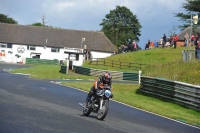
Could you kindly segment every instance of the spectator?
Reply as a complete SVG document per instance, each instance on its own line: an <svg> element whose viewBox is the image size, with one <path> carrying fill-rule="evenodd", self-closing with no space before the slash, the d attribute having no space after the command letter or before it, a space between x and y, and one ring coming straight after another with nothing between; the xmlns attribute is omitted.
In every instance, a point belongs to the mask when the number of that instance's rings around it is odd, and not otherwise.
<svg viewBox="0 0 200 133"><path fill-rule="evenodd" d="M123 43L121 47L123 48L121 49L123 54L125 51L125 47Z"/></svg>
<svg viewBox="0 0 200 133"><path fill-rule="evenodd" d="M148 40L147 44L146 42L145 50L148 50L150 45L150 40Z"/></svg>
<svg viewBox="0 0 200 133"><path fill-rule="evenodd" d="M118 54L121 53L121 49L122 48L118 47Z"/></svg>
<svg viewBox="0 0 200 133"><path fill-rule="evenodd" d="M187 31L186 34L184 38L185 40L185 46L188 46L189 36Z"/></svg>
<svg viewBox="0 0 200 133"><path fill-rule="evenodd" d="M191 39L191 43L192 41L191 46L195 45L194 44L194 42L195 38L193 34L192 33Z"/></svg>
<svg viewBox="0 0 200 133"><path fill-rule="evenodd" d="M130 43L128 47L129 50L132 51L134 50L133 43Z"/></svg>
<svg viewBox="0 0 200 133"><path fill-rule="evenodd" d="M198 42L197 44L198 39L198 35L197 34L194 38L194 45L197 46Z"/></svg>
<svg viewBox="0 0 200 133"><path fill-rule="evenodd" d="M198 41L197 49L196 47L197 53L197 58L200 59L200 38Z"/></svg>
<svg viewBox="0 0 200 133"><path fill-rule="evenodd" d="M174 49L176 49L176 45L178 44L176 44L178 40L178 35L175 34L174 38L173 36L174 44Z"/></svg>
<svg viewBox="0 0 200 133"><path fill-rule="evenodd" d="M158 47L158 43L155 39L154 44L155 45L153 46Z"/></svg>
<svg viewBox="0 0 200 133"><path fill-rule="evenodd" d="M128 52L128 47L129 46L125 45L125 50L123 51Z"/></svg>
<svg viewBox="0 0 200 133"><path fill-rule="evenodd" d="M150 42L150 49L154 48L154 42Z"/></svg>
<svg viewBox="0 0 200 133"><path fill-rule="evenodd" d="M134 40L133 45L134 51L138 50L137 49L137 44Z"/></svg>
<svg viewBox="0 0 200 133"><path fill-rule="evenodd" d="M167 41L167 38L165 34L164 34L163 38L163 42L162 47L164 48Z"/></svg>

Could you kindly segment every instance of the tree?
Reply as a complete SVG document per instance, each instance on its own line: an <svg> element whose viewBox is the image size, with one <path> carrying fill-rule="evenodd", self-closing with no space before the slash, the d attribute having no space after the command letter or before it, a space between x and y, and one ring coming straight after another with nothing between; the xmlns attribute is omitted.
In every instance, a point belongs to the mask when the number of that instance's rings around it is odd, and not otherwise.
<svg viewBox="0 0 200 133"><path fill-rule="evenodd" d="M174 36L176 34L177 30L178 29L174 26L173 25L172 29L169 30L168 35L170 36Z"/></svg>
<svg viewBox="0 0 200 133"><path fill-rule="evenodd" d="M112 9L108 15L107 13L104 19L103 19L101 24L100 24L102 27L101 31L103 31L107 37L111 40L112 43L118 47L119 46L122 44L129 44L134 40L138 42L139 40L139 36L141 36L140 31L141 26L135 14L134 16L133 13L127 8L123 6L122 7L118 6L115 7L117 8L113 10Z"/></svg>
<svg viewBox="0 0 200 133"><path fill-rule="evenodd" d="M184 24L178 27L182 30L183 30L189 26L190 26L191 20L191 15L193 16L198 14L199 17L200 15L200 0L184 0L187 2L183 3L182 8L186 9L186 13L174 13L176 14L175 17L179 17L180 18L180 22L181 20ZM197 26L200 25L199 21L197 25Z"/></svg>
<svg viewBox="0 0 200 133"><path fill-rule="evenodd" d="M7 16L9 15L0 14L0 23L5 23L14 24L18 24L18 22L13 19L9 17Z"/></svg>
<svg viewBox="0 0 200 133"><path fill-rule="evenodd" d="M38 22L31 24L31 26L35 26L46 27L52 27L47 25L46 24L45 20L46 18L45 13L42 17L41 15L42 23Z"/></svg>
<svg viewBox="0 0 200 133"><path fill-rule="evenodd" d="M35 26L46 27L46 25L41 24L43 23L37 22L30 25Z"/></svg>

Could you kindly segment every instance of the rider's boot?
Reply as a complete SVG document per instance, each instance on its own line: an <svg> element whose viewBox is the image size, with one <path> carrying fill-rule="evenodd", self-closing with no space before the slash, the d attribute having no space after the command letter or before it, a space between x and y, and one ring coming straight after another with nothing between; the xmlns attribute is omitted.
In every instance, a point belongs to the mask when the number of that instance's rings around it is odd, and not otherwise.
<svg viewBox="0 0 200 133"><path fill-rule="evenodd" d="M91 98L89 97L87 97L85 102L83 106L85 107L89 104L87 103L90 102Z"/></svg>

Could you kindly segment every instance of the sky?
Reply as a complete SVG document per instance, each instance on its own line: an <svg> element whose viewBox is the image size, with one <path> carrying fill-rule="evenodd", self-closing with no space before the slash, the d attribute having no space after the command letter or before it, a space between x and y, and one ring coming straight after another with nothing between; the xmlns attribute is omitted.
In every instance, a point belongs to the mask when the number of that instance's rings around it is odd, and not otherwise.
<svg viewBox="0 0 200 133"><path fill-rule="evenodd" d="M1 0L0 9L0 14L5 14L17 21L21 25L29 25L38 22L42 23L42 16L46 17L45 21L47 25L64 29L84 30L89 31L100 31L102 27L99 25L105 17L110 11L116 9L116 6L124 6L128 8L137 18L142 27L141 30L141 36L139 37L140 41L139 40L138 44L143 50L145 47L145 45L149 38L152 41L156 40L160 40L164 33L169 37L169 31L172 30L173 26L177 27L183 23L176 17L174 13L180 13L184 12L182 5L186 0ZM180 30L177 28L176 34L180 33Z"/></svg>

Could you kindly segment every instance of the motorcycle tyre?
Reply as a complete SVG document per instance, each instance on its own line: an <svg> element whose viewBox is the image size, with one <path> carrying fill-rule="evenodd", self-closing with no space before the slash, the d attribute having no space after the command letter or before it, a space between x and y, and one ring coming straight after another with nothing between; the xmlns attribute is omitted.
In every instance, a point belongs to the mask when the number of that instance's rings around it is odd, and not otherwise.
<svg viewBox="0 0 200 133"><path fill-rule="evenodd" d="M99 114L100 108L97 113L97 118L98 120L102 120L106 117L109 107L109 100L104 100L104 104L105 103L107 104L103 106L107 106L105 107L105 111L104 113L100 118Z"/></svg>
<svg viewBox="0 0 200 133"><path fill-rule="evenodd" d="M86 113L84 110L86 108L83 108L83 112L83 116L87 116L92 112L92 108L90 107L86 109L88 109L88 111Z"/></svg>

